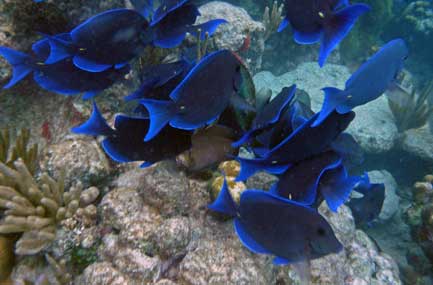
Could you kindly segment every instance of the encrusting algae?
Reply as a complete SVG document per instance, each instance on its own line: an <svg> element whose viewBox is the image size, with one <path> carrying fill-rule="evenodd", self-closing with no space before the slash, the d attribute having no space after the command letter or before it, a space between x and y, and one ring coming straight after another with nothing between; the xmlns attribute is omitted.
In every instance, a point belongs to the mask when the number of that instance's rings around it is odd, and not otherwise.
<svg viewBox="0 0 433 285"><path fill-rule="evenodd" d="M240 165L237 161L234 160L230 161L226 161L221 163L218 168L222 175L216 177L213 181L211 186L212 190L212 196L216 198L221 190L225 178L230 192L235 202L239 203L241 193L246 189L246 185L242 182L236 182L235 179L240 171Z"/></svg>

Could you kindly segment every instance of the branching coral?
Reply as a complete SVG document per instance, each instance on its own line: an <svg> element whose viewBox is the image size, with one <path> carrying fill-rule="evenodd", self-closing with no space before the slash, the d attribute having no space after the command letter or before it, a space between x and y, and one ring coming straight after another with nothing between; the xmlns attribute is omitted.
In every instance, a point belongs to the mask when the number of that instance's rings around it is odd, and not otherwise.
<svg viewBox="0 0 433 285"><path fill-rule="evenodd" d="M10 132L7 128L6 130L0 132L0 161L8 166L13 168L13 163L19 158L21 158L31 174L35 173L37 166L38 145L36 144L29 146L30 136L30 131L27 129L22 129L16 138L14 146L12 146L11 136Z"/></svg>
<svg viewBox="0 0 433 285"><path fill-rule="evenodd" d="M264 41L266 41L272 34L276 32L283 18L282 15L284 7L284 4L278 5L278 1L274 1L272 6L271 9L268 7L266 7L264 12L262 21L265 27Z"/></svg>
<svg viewBox="0 0 433 285"><path fill-rule="evenodd" d="M433 110L433 107L429 106L427 99L433 92L433 80L431 80L427 87L419 93L414 90L409 92L403 88L399 88L388 95L388 103L396 121L396 124L400 132L404 132L406 130L414 128L418 128L426 124L429 116Z"/></svg>
<svg viewBox="0 0 433 285"><path fill-rule="evenodd" d="M26 255L36 254L46 248L56 238L56 227L63 219L72 217L79 208L86 206L94 200L100 192L93 187L83 191L81 184L78 184L67 192L64 191L63 177L58 182L46 174L41 175L39 184L33 177L23 161L20 159L14 162L14 169L0 162L0 208L6 209L4 213L5 217L0 223L0 234L17 233L24 233L17 242L15 251L17 254Z"/></svg>

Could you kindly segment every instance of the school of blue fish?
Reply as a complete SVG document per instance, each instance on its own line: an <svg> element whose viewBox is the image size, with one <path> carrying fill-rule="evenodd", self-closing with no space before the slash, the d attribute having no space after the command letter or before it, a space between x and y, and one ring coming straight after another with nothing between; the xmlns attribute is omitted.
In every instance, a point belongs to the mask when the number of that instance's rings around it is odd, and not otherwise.
<svg viewBox="0 0 433 285"><path fill-rule="evenodd" d="M349 162L357 145L351 136L344 132L356 116L353 110L381 96L393 83L409 53L404 40L396 39L387 43L360 67L347 81L344 90L324 86L324 102L320 112L315 113L296 96L296 85L284 87L279 94L261 106L253 106L240 95L245 66L237 55L229 50L220 50L207 54L197 62L184 59L175 62L145 67L141 79L141 84L137 91L124 98L137 104L133 114L116 114L113 128L108 124L94 102L91 117L82 124L71 129L73 133L103 137L101 144L107 155L117 162L142 161L141 167L147 167L162 160L171 159L190 149L194 143L194 135L200 130L217 126L228 128L235 119L231 110L247 111L255 115L250 127L237 133L231 147L236 151L242 146L254 153L254 158L234 157L242 165L237 181L244 181L257 172L264 171L276 175L279 179L270 190L248 189L241 194L239 204L234 201L225 182L216 200L209 205L209 209L232 217L237 235L244 246L255 253L273 255L275 264L283 265L317 258L341 251L343 247L330 225L318 211L318 207L324 200L330 210L336 212L341 205L348 201L353 190L361 194L363 198L352 198L349 203L357 224L371 224L379 214L384 200L384 184L371 184L367 174L351 175ZM31 55L5 47L0 47L0 53L13 67L13 76L4 88L10 88L30 74L41 88L64 95L84 94L83 99L89 99L124 78L130 70L130 62L142 54L145 47L173 48L181 45L187 34L212 36L220 25L227 23L225 19L215 19L197 26L198 8L188 0L164 0L156 9L152 0L132 1L135 8L110 10L91 17L68 33L55 35L41 35L42 39L33 44ZM349 32L359 17L371 9L365 4L350 4L348 0L285 0L286 14L279 28L279 33L290 25L296 42L300 44L320 43L318 62L322 67L330 53Z"/></svg>

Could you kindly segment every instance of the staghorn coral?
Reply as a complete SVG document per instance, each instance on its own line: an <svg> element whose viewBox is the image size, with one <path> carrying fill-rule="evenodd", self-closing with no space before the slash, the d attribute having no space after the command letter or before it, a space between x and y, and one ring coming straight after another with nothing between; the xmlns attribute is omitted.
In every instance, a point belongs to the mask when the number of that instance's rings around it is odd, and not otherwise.
<svg viewBox="0 0 433 285"><path fill-rule="evenodd" d="M428 118L433 110L433 106L429 106L427 98L433 94L433 80L431 80L427 86L422 91L418 93L413 89L410 93L406 88L401 87L389 93L388 102L390 108L394 116L399 133L407 130L422 127L427 123Z"/></svg>
<svg viewBox="0 0 433 285"><path fill-rule="evenodd" d="M16 245L15 253L21 255L32 255L40 252L48 246L56 237L56 227L61 221L74 215L80 207L85 207L90 203L99 195L99 191L93 187L83 191L81 184L79 183L65 192L64 189L63 177L57 181L46 174L42 174L39 181L35 180L22 160L18 159L14 164L14 169L0 162L0 208L4 209L5 218L0 222L0 234L23 233Z"/></svg>
<svg viewBox="0 0 433 285"><path fill-rule="evenodd" d="M29 146L30 137L30 133L29 129L22 129L15 139L15 144L12 146L11 132L7 129L0 132L0 162L1 162L12 168L14 167L14 162L19 158L21 158L31 174L34 174L37 168L38 145L36 144Z"/></svg>

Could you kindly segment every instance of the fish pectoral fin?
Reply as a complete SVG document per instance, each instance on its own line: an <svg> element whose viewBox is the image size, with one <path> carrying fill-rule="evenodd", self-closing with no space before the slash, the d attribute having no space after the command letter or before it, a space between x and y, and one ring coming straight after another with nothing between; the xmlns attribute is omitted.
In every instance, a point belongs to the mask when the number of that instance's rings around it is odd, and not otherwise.
<svg viewBox="0 0 433 285"><path fill-rule="evenodd" d="M255 241L248 233L242 224L242 222L238 219L236 219L234 223L235 229L236 232L243 245L249 249L251 251L258 254L271 254L271 252Z"/></svg>

